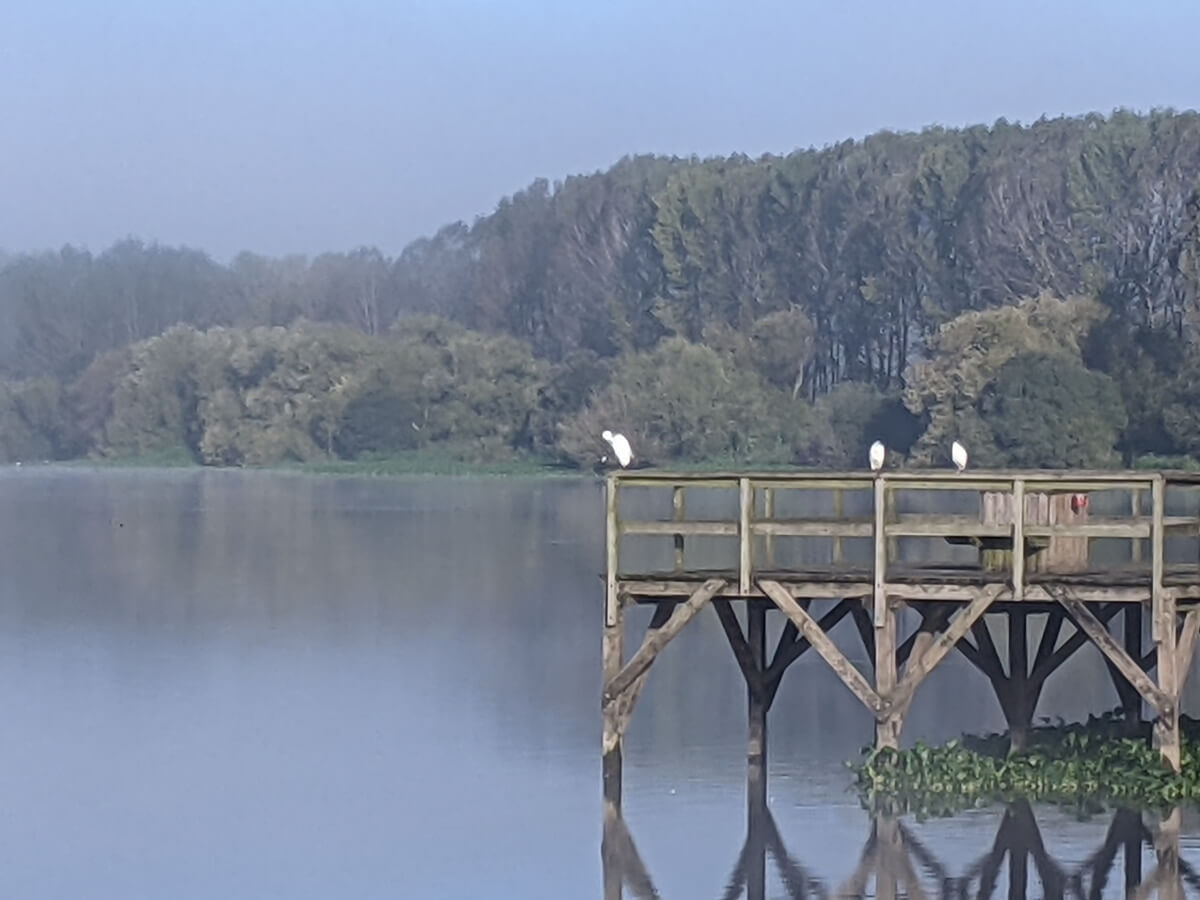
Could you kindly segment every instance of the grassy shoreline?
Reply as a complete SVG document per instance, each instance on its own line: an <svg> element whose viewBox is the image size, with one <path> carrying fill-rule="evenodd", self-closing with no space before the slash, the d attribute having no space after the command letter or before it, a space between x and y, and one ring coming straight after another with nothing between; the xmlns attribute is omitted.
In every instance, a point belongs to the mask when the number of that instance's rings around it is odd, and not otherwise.
<svg viewBox="0 0 1200 900"><path fill-rule="evenodd" d="M546 460L518 459L483 462L466 461L449 455L425 452L406 453L355 460L325 460L309 462L288 462L258 466L210 466L199 463L185 452L172 451L131 457L96 457L52 462L56 466L83 469L157 469L211 471L226 472L230 471L301 474L338 477L494 477L576 479L594 477L590 470L568 468Z"/></svg>
<svg viewBox="0 0 1200 900"><path fill-rule="evenodd" d="M221 471L253 471L353 477L497 477L563 479L592 479L598 476L589 468L573 468L548 458L517 457L490 461L475 461L455 456L451 451L440 452L421 450L349 460L331 459L306 462L283 462L265 465L229 466L212 466L199 463L185 450L173 450L158 453L126 457L92 457L52 462L55 466L104 469L187 469ZM678 462L669 464L670 471L688 473L725 472L748 468L758 471L806 471L803 467L786 464L758 464L726 459L716 459L704 462Z"/></svg>

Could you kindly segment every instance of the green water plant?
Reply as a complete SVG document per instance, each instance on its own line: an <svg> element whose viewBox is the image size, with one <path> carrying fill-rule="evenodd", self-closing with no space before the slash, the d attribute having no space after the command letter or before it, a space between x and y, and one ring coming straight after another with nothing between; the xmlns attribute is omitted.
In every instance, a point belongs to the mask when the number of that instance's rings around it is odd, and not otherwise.
<svg viewBox="0 0 1200 900"><path fill-rule="evenodd" d="M1045 721L1033 729L1026 751L1010 753L1008 735L1000 733L959 738L937 747L919 743L902 751L867 749L861 759L849 764L855 776L855 787L864 805L889 807L922 817L943 815L1023 799L1069 807L1086 814L1112 805L1144 809L1166 809L1176 804L1200 800L1200 720L1183 717L1182 773L1173 773L1149 742L1149 725L1126 723L1116 711L1075 723Z"/></svg>

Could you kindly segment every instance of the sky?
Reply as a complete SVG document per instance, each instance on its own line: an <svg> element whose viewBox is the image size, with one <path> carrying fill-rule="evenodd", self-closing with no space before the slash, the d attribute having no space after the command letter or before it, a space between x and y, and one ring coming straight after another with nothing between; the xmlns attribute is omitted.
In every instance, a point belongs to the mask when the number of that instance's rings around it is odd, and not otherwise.
<svg viewBox="0 0 1200 900"><path fill-rule="evenodd" d="M125 236L204 249L223 262L243 249L276 256L376 246L389 254L455 220L471 221L534 180L597 171L632 153L691 155L782 153L890 129L1014 121L1126 108L1200 108L1200 5L1189 0L923 0L789 0L542 0L197 0L3 0L0 4L0 249L16 253L74 244L98 252Z"/></svg>

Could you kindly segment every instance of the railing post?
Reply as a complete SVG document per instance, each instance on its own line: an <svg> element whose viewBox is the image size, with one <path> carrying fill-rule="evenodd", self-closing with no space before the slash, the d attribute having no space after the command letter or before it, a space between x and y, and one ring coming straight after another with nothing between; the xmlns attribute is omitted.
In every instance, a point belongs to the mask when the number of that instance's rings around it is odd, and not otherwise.
<svg viewBox="0 0 1200 900"><path fill-rule="evenodd" d="M1135 520L1141 516L1141 505L1142 489L1135 487L1131 490L1131 516ZM1135 564L1142 562L1142 544L1140 538L1131 538L1131 562Z"/></svg>
<svg viewBox="0 0 1200 900"><path fill-rule="evenodd" d="M679 523L685 519L684 485L676 485L673 489L672 503L674 520ZM673 537L674 545L674 572L682 572L684 567L684 536L676 533Z"/></svg>
<svg viewBox="0 0 1200 900"><path fill-rule="evenodd" d="M834 509L834 518L840 522L844 519L844 491L840 488L835 488L833 497ZM835 536L833 543L833 564L840 565L843 561L843 544L841 536Z"/></svg>
<svg viewBox="0 0 1200 900"><path fill-rule="evenodd" d="M619 600L618 589L619 517L618 494L616 475L610 474L606 481L606 591L605 624L608 628L617 624Z"/></svg>
<svg viewBox="0 0 1200 900"><path fill-rule="evenodd" d="M752 560L751 545L752 537L751 526L754 498L754 492L750 479L742 476L739 480L739 594L744 597L749 594L752 581Z"/></svg>
<svg viewBox="0 0 1200 900"><path fill-rule="evenodd" d="M774 520L775 512L775 497L774 490L770 487L764 486L762 490L764 503L764 519L769 522ZM774 566L774 535L769 532L764 537L765 566L769 569Z"/></svg>
<svg viewBox="0 0 1200 900"><path fill-rule="evenodd" d="M1025 582L1024 523L1025 503L1025 482L1018 477L1012 484L1013 511L1012 524L1012 541L1013 549L1011 562L1012 584L1012 602L1022 602Z"/></svg>
<svg viewBox="0 0 1200 900"><path fill-rule="evenodd" d="M888 560L886 530L887 513L886 504L887 489L884 477L881 475L876 477L874 484L874 556L873 573L874 577L873 598L873 617L875 628L881 628L884 623L886 604L886 573Z"/></svg>
<svg viewBox="0 0 1200 900"><path fill-rule="evenodd" d="M1156 643L1162 639L1162 628L1164 623L1162 617L1164 535L1163 530L1165 507L1165 490L1161 476L1155 476L1152 481L1151 488L1152 501L1150 534L1152 623L1152 638Z"/></svg>
<svg viewBox="0 0 1200 900"><path fill-rule="evenodd" d="M890 607L886 593L887 581L888 541L886 533L888 488L884 476L879 474L874 483L874 546L873 599L875 692L889 701L897 686L896 635L897 615ZM876 717L876 749L898 748L903 712L892 709L882 718Z"/></svg>
<svg viewBox="0 0 1200 900"><path fill-rule="evenodd" d="M1169 697L1168 708L1159 710L1154 727L1154 742L1164 760L1178 773L1181 767L1181 743L1179 725L1179 689L1176 623L1176 599L1174 594L1163 589L1164 559L1165 480L1161 474L1154 476L1152 483L1151 561L1152 629L1156 647L1158 688Z"/></svg>

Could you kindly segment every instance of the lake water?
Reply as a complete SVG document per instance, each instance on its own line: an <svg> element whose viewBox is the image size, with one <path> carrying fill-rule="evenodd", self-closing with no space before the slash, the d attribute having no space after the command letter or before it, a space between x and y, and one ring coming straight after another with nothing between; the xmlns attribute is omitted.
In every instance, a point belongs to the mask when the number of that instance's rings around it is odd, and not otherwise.
<svg viewBox="0 0 1200 900"><path fill-rule="evenodd" d="M603 550L602 486L597 482L472 479L373 480L212 471L99 471L27 467L0 471L0 797L0 896L27 898L598 898L602 895L599 701ZM662 898L722 897L746 839L745 688L714 616L705 610L657 662L626 739L623 829ZM871 718L812 653L789 669L770 716L770 811L794 870L830 895L853 874L871 832L871 821L850 792L845 765L872 736ZM1004 727L987 681L953 654L920 690L906 724L906 739L940 740L964 731ZM907 827L948 877L964 875L993 848L1005 811L997 808ZM1048 682L1040 714L1072 717L1113 707L1117 699L1097 654L1088 647ZM1078 822L1060 811L1035 809L1041 842L1068 874L1103 846L1111 815ZM1200 822L1184 811L1183 857L1200 868ZM1121 853L1100 897L1124 897ZM766 896L791 896L771 863ZM845 649L856 647L848 619L833 634ZM1047 895L1030 860L1030 897ZM935 867L925 867L926 891L939 897ZM997 896L1008 896L1006 862L997 874ZM1185 706L1195 715L1198 678L1192 678ZM1144 872L1154 868L1153 850L1142 847Z"/></svg>

